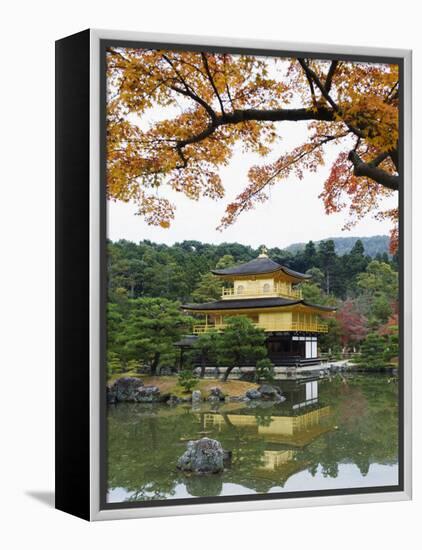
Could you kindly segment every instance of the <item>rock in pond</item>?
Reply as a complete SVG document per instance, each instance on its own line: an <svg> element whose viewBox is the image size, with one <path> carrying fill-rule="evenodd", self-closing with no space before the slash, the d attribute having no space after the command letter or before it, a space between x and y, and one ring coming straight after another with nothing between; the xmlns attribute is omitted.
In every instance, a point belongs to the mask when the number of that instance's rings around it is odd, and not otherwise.
<svg viewBox="0 0 422 550"><path fill-rule="evenodd" d="M197 403L202 401L202 395L200 390L194 390L192 393L192 403Z"/></svg>
<svg viewBox="0 0 422 550"><path fill-rule="evenodd" d="M210 395L208 397L208 401L224 401L225 397L225 396L223 392L220 387L213 387L208 391L210 391Z"/></svg>
<svg viewBox="0 0 422 550"><path fill-rule="evenodd" d="M279 401L280 395L281 397L279 389L269 384L262 384L258 389L261 395L261 399L266 400L275 400Z"/></svg>
<svg viewBox="0 0 422 550"><path fill-rule="evenodd" d="M252 400L257 399L261 399L261 392L257 389L253 388L247 390L245 395L246 397L247 398Z"/></svg>
<svg viewBox="0 0 422 550"><path fill-rule="evenodd" d="M219 441L205 437L198 440L188 442L186 451L179 459L176 466L183 471L199 474L209 474L222 472L224 468L224 462L227 455L223 449Z"/></svg>
<svg viewBox="0 0 422 550"><path fill-rule="evenodd" d="M123 377L115 380L112 385L108 387L107 397L108 403L129 402L144 402L148 403L160 401L160 391L158 387L152 385L144 386L143 381L140 379L133 377Z"/></svg>
<svg viewBox="0 0 422 550"><path fill-rule="evenodd" d="M178 397L174 395L170 395L167 400L166 403L169 405L176 405L180 403L181 403L181 401Z"/></svg>
<svg viewBox="0 0 422 550"><path fill-rule="evenodd" d="M143 386L143 380L133 377L122 377L115 380L108 388L108 402L131 401L137 401L138 390Z"/></svg>
<svg viewBox="0 0 422 550"><path fill-rule="evenodd" d="M135 400L138 402L146 402L144 403L158 402L160 399L160 391L158 387L153 385L144 386L139 388Z"/></svg>

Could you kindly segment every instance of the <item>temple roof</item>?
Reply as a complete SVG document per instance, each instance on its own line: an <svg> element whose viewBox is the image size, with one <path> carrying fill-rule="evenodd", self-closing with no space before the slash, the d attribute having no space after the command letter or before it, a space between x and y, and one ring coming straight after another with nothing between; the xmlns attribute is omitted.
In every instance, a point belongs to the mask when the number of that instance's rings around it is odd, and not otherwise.
<svg viewBox="0 0 422 550"><path fill-rule="evenodd" d="M290 276L299 280L307 279L311 278L311 275L304 274L290 269L268 258L265 254L261 254L258 258L242 264L223 269L215 269L210 271L215 275L221 276L252 275L274 273L278 271L281 271Z"/></svg>
<svg viewBox="0 0 422 550"><path fill-rule="evenodd" d="M181 305L182 309L195 311L196 310L201 311L208 310L206 311L241 309L254 309L286 307L296 305L301 305L329 312L337 310L334 307L318 305L310 303L304 300L293 300L277 297L269 297L267 298L262 298L223 300L199 304L187 304Z"/></svg>
<svg viewBox="0 0 422 550"><path fill-rule="evenodd" d="M195 344L199 336L195 335L183 335L179 341L174 343L173 345L177 347L190 347Z"/></svg>

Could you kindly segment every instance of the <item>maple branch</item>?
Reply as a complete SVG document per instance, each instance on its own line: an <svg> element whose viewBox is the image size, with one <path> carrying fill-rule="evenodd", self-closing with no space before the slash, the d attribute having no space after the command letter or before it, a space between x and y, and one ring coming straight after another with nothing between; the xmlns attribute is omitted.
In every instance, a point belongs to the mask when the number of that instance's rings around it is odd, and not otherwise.
<svg viewBox="0 0 422 550"><path fill-rule="evenodd" d="M171 60L164 54L162 56L165 61L170 65L183 85L184 89L179 88L179 87L174 85L170 85L169 88L178 93L191 98L192 99L203 107L209 115L212 121L214 121L216 114L212 108L208 103L195 93L195 91L191 88L177 69Z"/></svg>
<svg viewBox="0 0 422 550"><path fill-rule="evenodd" d="M236 110L222 117L222 123L233 124L251 120L258 121L303 121L310 120L327 121L331 122L335 119L333 111L329 109L320 107L316 111L312 108L280 109L252 109Z"/></svg>
<svg viewBox="0 0 422 550"><path fill-rule="evenodd" d="M222 114L225 114L223 103L216 86L210 71L208 61L205 53L202 52L201 55L206 73L207 73L208 78L219 102L221 108Z"/></svg>
<svg viewBox="0 0 422 550"><path fill-rule="evenodd" d="M227 71L226 60L227 54L224 54L223 57L224 70L225 84L226 92L230 102L232 109L234 109L234 106L229 87L227 79Z"/></svg>
<svg viewBox="0 0 422 550"><path fill-rule="evenodd" d="M252 109L240 110L236 110L233 112L218 116L213 112L213 117L212 121L205 130L187 139L178 141L178 146L183 147L187 145L199 142L208 137L219 127L228 124L238 124L247 121L294 121L317 120L324 120L329 121L333 120L333 114L330 110L324 109L320 109L316 112L312 109L301 108L297 109L287 109L265 110ZM184 91L179 89L180 93L185 93Z"/></svg>
<svg viewBox="0 0 422 550"><path fill-rule="evenodd" d="M113 49L114 48L107 48L107 52L113 55L120 57L125 61L127 62L129 61L122 53L118 51Z"/></svg>
<svg viewBox="0 0 422 550"><path fill-rule="evenodd" d="M301 152L291 159L285 164L281 166L276 170L260 185L256 187L253 191L249 193L247 199L244 200L242 205L238 209L235 216L237 218L248 206L248 201L255 196L262 192L267 186L271 185L271 183L280 173L284 169L298 162L315 151L317 149L329 142L339 138L340 137L345 137L346 134L339 136L327 136L323 139L317 142L313 143L311 148L307 150Z"/></svg>
<svg viewBox="0 0 422 550"><path fill-rule="evenodd" d="M316 98L315 91L312 79L308 73L306 72L305 72L311 92L312 102L314 106L317 106L317 102Z"/></svg>
<svg viewBox="0 0 422 550"><path fill-rule="evenodd" d="M184 96L189 97L199 104L203 107L210 117L212 121L216 120L217 116L215 112L209 104L195 93L194 91L189 88L184 90L174 85L169 85L170 89Z"/></svg>
<svg viewBox="0 0 422 550"><path fill-rule="evenodd" d="M395 175L392 175L377 167L386 157L379 160L384 154L380 155L373 161L368 163L364 162L356 152L357 151L349 151L348 159L352 162L354 169L354 175L358 177L362 176L367 177L387 188L396 191L399 189L399 177ZM378 164L374 164L374 162L378 162ZM390 156L388 152L387 156Z"/></svg>
<svg viewBox="0 0 422 550"><path fill-rule="evenodd" d="M325 82L325 86L324 86L328 94L330 92L332 84L332 80L335 72L339 63L337 60L333 60L330 66Z"/></svg>
<svg viewBox="0 0 422 550"><path fill-rule="evenodd" d="M307 64L304 59L298 58L298 61L304 71L307 78L314 81L317 86L320 90L322 95L335 111L339 113L339 108L338 106L331 97L325 87L322 83L317 75Z"/></svg>
<svg viewBox="0 0 422 550"><path fill-rule="evenodd" d="M389 151L389 155L392 161L397 172L399 172L399 159L397 147Z"/></svg>
<svg viewBox="0 0 422 550"><path fill-rule="evenodd" d="M334 121L334 114L331 110L324 108L320 108L316 111L309 108L299 108L297 109L277 109L271 110L261 109L254 109L236 110L231 113L227 113L218 115L212 110L211 122L204 130L197 134L183 140L178 141L176 147L179 150L188 145L200 142L213 134L216 129L227 124L237 124L248 121L300 121L313 120ZM178 89L176 90L185 95L190 95L189 93Z"/></svg>
<svg viewBox="0 0 422 550"><path fill-rule="evenodd" d="M390 90L385 99L385 102L389 103L392 100L397 98L398 96L398 89L399 81L396 81L395 83Z"/></svg>
<svg viewBox="0 0 422 550"><path fill-rule="evenodd" d="M298 58L298 61L302 67L308 79L311 78L315 83L320 90L322 95L335 111L341 116L343 115L343 112L332 98L326 88L322 83L318 76L307 64L304 59ZM363 138L365 137L364 133L358 128L352 125L343 119L344 124L357 136Z"/></svg>
<svg viewBox="0 0 422 550"><path fill-rule="evenodd" d="M183 165L175 167L178 169L186 168L188 164L188 162L183 152L183 146L182 146L178 143L176 146L176 150L182 162L182 164Z"/></svg>
<svg viewBox="0 0 422 550"><path fill-rule="evenodd" d="M373 159L372 161L368 162L368 165L376 167L380 164L390 156L390 153L388 152L383 152Z"/></svg>

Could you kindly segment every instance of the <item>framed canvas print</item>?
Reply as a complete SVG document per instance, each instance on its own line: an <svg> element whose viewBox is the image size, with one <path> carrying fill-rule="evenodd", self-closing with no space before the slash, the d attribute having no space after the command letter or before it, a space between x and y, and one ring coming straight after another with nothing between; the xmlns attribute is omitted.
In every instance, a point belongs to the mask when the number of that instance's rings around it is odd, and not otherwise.
<svg viewBox="0 0 422 550"><path fill-rule="evenodd" d="M411 56L410 51L217 38L87 30L56 42L56 254L57 258L56 405L56 507L85 519L95 520L409 499L411 495L411 304L410 254Z"/></svg>

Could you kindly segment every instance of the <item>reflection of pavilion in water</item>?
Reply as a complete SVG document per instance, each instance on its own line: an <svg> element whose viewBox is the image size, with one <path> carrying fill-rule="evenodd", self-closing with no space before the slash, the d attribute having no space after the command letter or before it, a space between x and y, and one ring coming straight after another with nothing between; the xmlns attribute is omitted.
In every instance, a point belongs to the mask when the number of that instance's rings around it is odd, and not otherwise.
<svg viewBox="0 0 422 550"><path fill-rule="evenodd" d="M284 382L282 386L283 394L287 399L284 403L273 408L265 416L266 410L262 409L262 415L258 414L256 408L253 415L250 409L244 408L231 413L223 414L210 412L205 414L203 420L205 428L216 428L220 431L229 427L243 431L264 441L265 445L260 465L254 472L255 476L270 478L282 485L293 474L303 470L310 465L308 461L301 459L302 451L305 447L322 435L333 429L333 424L331 408L320 404L318 394L318 380Z"/></svg>

